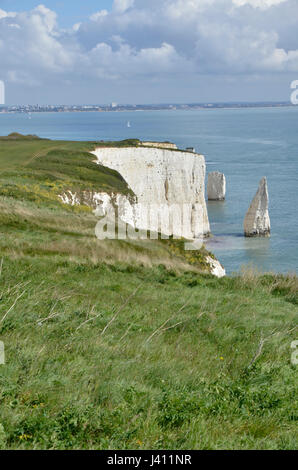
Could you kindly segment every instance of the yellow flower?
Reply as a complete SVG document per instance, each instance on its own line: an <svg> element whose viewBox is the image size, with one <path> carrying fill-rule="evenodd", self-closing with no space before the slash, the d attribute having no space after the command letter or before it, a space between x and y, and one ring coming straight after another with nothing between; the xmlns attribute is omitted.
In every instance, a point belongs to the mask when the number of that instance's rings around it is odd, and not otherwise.
<svg viewBox="0 0 298 470"><path fill-rule="evenodd" d="M33 435L23 434L19 436L19 439L22 440L27 440L29 439L33 437L31 436Z"/></svg>
<svg viewBox="0 0 298 470"><path fill-rule="evenodd" d="M40 407L44 407L46 405L44 403L40 403L38 404L33 404L33 408L35 408L35 409Z"/></svg>
<svg viewBox="0 0 298 470"><path fill-rule="evenodd" d="M220 360L222 360L223 362L224 359L221 355Z"/></svg>

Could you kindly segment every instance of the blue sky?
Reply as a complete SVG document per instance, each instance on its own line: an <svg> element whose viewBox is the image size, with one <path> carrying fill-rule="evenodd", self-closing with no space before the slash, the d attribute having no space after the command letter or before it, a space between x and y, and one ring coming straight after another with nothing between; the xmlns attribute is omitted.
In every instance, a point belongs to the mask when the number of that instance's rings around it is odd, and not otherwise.
<svg viewBox="0 0 298 470"><path fill-rule="evenodd" d="M83 20L87 20L91 14L99 10L105 9L109 10L112 8L113 0L47 0L43 1L33 0L0 0L0 8L9 11L20 11L32 9L42 3L50 9L55 10L58 14L59 24L63 27L67 27Z"/></svg>
<svg viewBox="0 0 298 470"><path fill-rule="evenodd" d="M231 101L271 101L290 100L290 83L298 78L298 0L71 0L0 0L0 80L5 82L7 103L104 103L165 103Z"/></svg>

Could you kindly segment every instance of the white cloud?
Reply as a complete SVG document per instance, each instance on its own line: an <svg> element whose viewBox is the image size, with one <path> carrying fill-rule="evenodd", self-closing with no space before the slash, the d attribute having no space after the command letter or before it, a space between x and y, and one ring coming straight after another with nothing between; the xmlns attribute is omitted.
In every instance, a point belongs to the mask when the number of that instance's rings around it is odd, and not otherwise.
<svg viewBox="0 0 298 470"><path fill-rule="evenodd" d="M36 12L42 20L49 32L52 32L56 26L57 22L57 14L53 11L41 4L36 7L33 11L33 16Z"/></svg>
<svg viewBox="0 0 298 470"><path fill-rule="evenodd" d="M137 81L145 87L147 82L165 78L177 83L185 77L195 80L202 74L217 76L250 75L273 73L298 72L298 4L295 0L151 0L115 0L112 11L102 10L94 13L87 21L78 23L67 31L60 28L56 13L42 4L32 10L17 13L0 10L0 78L14 83L43 84L49 86L60 81L85 83L87 87L89 80L101 79Z"/></svg>
<svg viewBox="0 0 298 470"><path fill-rule="evenodd" d="M122 13L126 11L127 9L131 8L134 4L134 0L114 0L113 6L113 10L118 13Z"/></svg>
<svg viewBox="0 0 298 470"><path fill-rule="evenodd" d="M118 49L114 51L111 46L105 43L98 43L83 60L86 66L90 68L95 75L101 78L114 79L126 78L125 79L140 77L149 78L156 76L160 77L165 75L179 73L179 69L185 73L191 70L191 64L185 59L179 56L174 47L164 42L160 47L137 50L124 43L118 43Z"/></svg>
<svg viewBox="0 0 298 470"><path fill-rule="evenodd" d="M73 30L73 31L77 32L79 29L82 23L80 22L76 23L75 23L72 28Z"/></svg>
<svg viewBox="0 0 298 470"><path fill-rule="evenodd" d="M74 50L64 45L61 40L59 32L56 29L56 13L41 5L29 12L14 13L13 20L11 24L11 15L2 15L0 22L0 54L1 74L7 81L28 83L35 83L40 80L41 81L51 73L55 74L60 73L66 73L74 58Z"/></svg>
<svg viewBox="0 0 298 470"><path fill-rule="evenodd" d="M16 15L16 13L12 12L7 12L1 9L0 10L0 20L4 18L11 17L17 16Z"/></svg>
<svg viewBox="0 0 298 470"><path fill-rule="evenodd" d="M236 6L240 6L249 5L255 8L259 8L264 10L276 5L278 5L287 1L288 0L233 0L233 2Z"/></svg>
<svg viewBox="0 0 298 470"><path fill-rule="evenodd" d="M96 21L100 20L106 16L108 15L108 11L106 10L102 10L100 11L99 11L91 15L90 18L91 21Z"/></svg>

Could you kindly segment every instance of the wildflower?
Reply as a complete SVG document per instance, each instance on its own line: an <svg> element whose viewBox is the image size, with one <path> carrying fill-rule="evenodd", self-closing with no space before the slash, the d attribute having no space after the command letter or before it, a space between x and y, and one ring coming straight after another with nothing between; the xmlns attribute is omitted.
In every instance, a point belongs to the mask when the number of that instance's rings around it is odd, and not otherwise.
<svg viewBox="0 0 298 470"><path fill-rule="evenodd" d="M23 434L19 436L19 439L22 440L27 440L32 438L32 435L27 434Z"/></svg>

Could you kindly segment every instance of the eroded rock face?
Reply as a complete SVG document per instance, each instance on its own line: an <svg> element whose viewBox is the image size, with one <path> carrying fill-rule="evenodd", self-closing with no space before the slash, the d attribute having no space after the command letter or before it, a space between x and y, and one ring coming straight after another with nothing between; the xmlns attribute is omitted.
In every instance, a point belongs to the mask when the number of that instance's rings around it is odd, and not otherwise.
<svg viewBox="0 0 298 470"><path fill-rule="evenodd" d="M152 233L159 231L165 235L180 235L185 238L199 242L197 249L200 249L204 236L209 235L210 229L204 193L205 189L205 161L203 156L186 152L157 148L100 148L92 152L97 158L98 163L116 170L120 173L132 190L135 195L89 191L64 191L59 197L64 203L74 205L86 205L94 209L94 213L99 220L95 228L95 234L99 240L134 238L134 229L138 232L137 239L142 239L142 229L146 231L144 239L148 239L147 229ZM182 233L177 233L174 224L166 229L161 230L152 222L151 215L145 210L149 207L154 213L159 212L159 221L165 222L168 213L172 214L174 220L179 213L183 213L183 222ZM209 266L209 270L214 276L221 277L225 276L225 271L221 264L211 256L207 256L206 261ZM115 220L117 220L117 234L115 230ZM117 219L112 218L115 214Z"/></svg>
<svg viewBox="0 0 298 470"><path fill-rule="evenodd" d="M218 201L223 200L225 199L226 191L226 180L225 175L221 173L216 171L217 172L212 172L208 174L207 192L208 200L213 200Z"/></svg>
<svg viewBox="0 0 298 470"><path fill-rule="evenodd" d="M265 236L270 236L270 220L268 208L269 200L267 182L266 176L260 181L258 190L251 204L245 217L244 224L244 233L246 237Z"/></svg>
<svg viewBox="0 0 298 470"><path fill-rule="evenodd" d="M141 229L146 229L154 231L160 231L168 235L180 235L186 238L191 239L209 235L210 229L204 193L205 187L205 158L201 155L158 148L130 148L99 148L92 152L97 157L98 163L115 170L123 177L136 196L136 204L126 209L124 214L121 218L131 225ZM173 221L167 229L160 230L151 216L150 211L160 211L159 219L162 223L166 217L162 216L169 209L174 219L179 212L183 213L182 234Z"/></svg>
<svg viewBox="0 0 298 470"><path fill-rule="evenodd" d="M224 268L219 261L208 256L207 258L207 262L209 263L211 270L211 274L219 278L225 277L226 276L226 272Z"/></svg>

